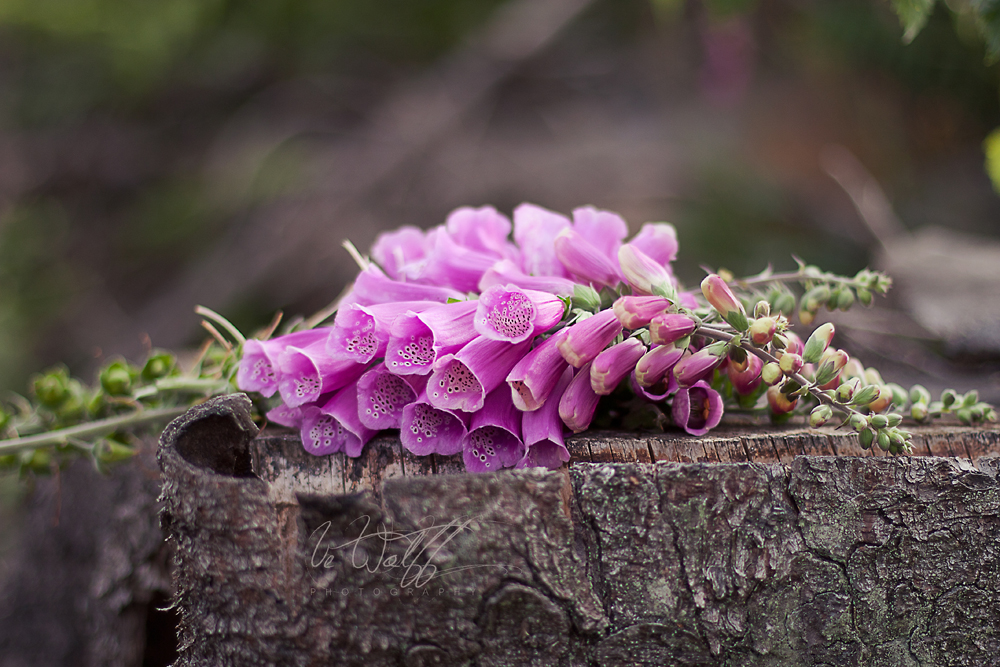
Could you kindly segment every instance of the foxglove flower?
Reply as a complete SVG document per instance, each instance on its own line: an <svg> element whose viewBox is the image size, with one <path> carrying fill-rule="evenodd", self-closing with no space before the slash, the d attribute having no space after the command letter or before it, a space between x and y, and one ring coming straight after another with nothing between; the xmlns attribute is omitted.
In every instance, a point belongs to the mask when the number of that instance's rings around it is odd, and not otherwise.
<svg viewBox="0 0 1000 667"><path fill-rule="evenodd" d="M637 382L642 388L653 388L667 380L665 388L669 390L671 382L676 386L676 382L671 371L678 361L683 357L685 350L676 348L670 344L654 346L639 359L635 366L634 375Z"/></svg>
<svg viewBox="0 0 1000 667"><path fill-rule="evenodd" d="M663 297L657 296L623 296L615 301L612 308L624 328L632 330L649 325L653 318L665 313L668 308L672 305L670 301Z"/></svg>
<svg viewBox="0 0 1000 667"><path fill-rule="evenodd" d="M237 387L244 391L254 391L271 398L278 390L279 376L277 366L278 357L289 346L307 346L314 343L323 342L329 337L331 330L329 326L292 333L265 341L247 339L243 346L243 353L237 373Z"/></svg>
<svg viewBox="0 0 1000 667"><path fill-rule="evenodd" d="M533 276L551 276L568 277L566 270L555 254L554 239L562 231L571 227L569 219L546 209L530 204L522 204L513 211L514 240L521 249L522 270Z"/></svg>
<svg viewBox="0 0 1000 667"><path fill-rule="evenodd" d="M423 456L433 454L448 456L461 452L465 436L468 431L469 417L468 413L438 408L431 405L427 400L426 393L422 392L415 401L406 405L402 412L400 428L400 437L402 445L409 451L416 455Z"/></svg>
<svg viewBox="0 0 1000 667"><path fill-rule="evenodd" d="M278 356L279 381L278 386L283 402L290 407L297 407L307 403L316 401L320 395L337 390L357 380L366 369L366 365L347 357L333 357L326 352L326 341L320 341L302 348L290 346Z"/></svg>
<svg viewBox="0 0 1000 667"><path fill-rule="evenodd" d="M513 343L492 340L481 336L474 339L455 354L449 354L439 358L434 364L427 386L427 393L430 403L436 407L446 408L471 412L481 409L487 395L503 383L508 373L530 348L531 342Z"/></svg>
<svg viewBox="0 0 1000 667"><path fill-rule="evenodd" d="M521 289L513 285L499 286L487 288L480 296L474 321L474 328L481 335L494 340L501 340L514 343L522 342L551 328L561 320L565 309L565 303L556 296L542 292Z"/></svg>
<svg viewBox="0 0 1000 667"><path fill-rule="evenodd" d="M739 331L747 331L749 324L744 307L721 277L715 274L711 274L702 281L701 287L704 296L709 303L723 318L727 322Z"/></svg>
<svg viewBox="0 0 1000 667"><path fill-rule="evenodd" d="M635 395L640 397L650 402L657 403L664 400L677 391L678 386L673 378L672 374L666 374L661 382L648 388L641 386L637 380L635 370L629 377L630 387Z"/></svg>
<svg viewBox="0 0 1000 667"><path fill-rule="evenodd" d="M573 229L565 229L558 234L553 242L557 258L568 271L582 282L612 287L618 284L621 280L618 268L613 261Z"/></svg>
<svg viewBox="0 0 1000 667"><path fill-rule="evenodd" d="M283 404L279 404L278 406L267 412L265 416L268 422L295 429L299 429L302 423L303 418L302 411L306 406L291 408Z"/></svg>
<svg viewBox="0 0 1000 667"><path fill-rule="evenodd" d="M557 345L561 337L565 335L567 330L563 329L541 343L519 360L506 377L506 382L511 387L512 400L518 409L527 412L535 411L544 405L556 386L559 379L569 365L563 358Z"/></svg>
<svg viewBox="0 0 1000 667"><path fill-rule="evenodd" d="M622 241L628 235L628 227L626 222L618 215L610 211L600 210L590 206L573 209L573 229L591 245L599 250L603 255L614 263L617 263L618 251Z"/></svg>
<svg viewBox="0 0 1000 667"><path fill-rule="evenodd" d="M472 415L469 431L463 442L463 459L467 469L472 472L490 472L513 466L523 457L525 449L521 439L521 414L512 403L510 394L505 387L500 387L488 395L481 410Z"/></svg>
<svg viewBox="0 0 1000 667"><path fill-rule="evenodd" d="M612 310L605 310L578 322L567 329L567 333L558 341L557 345L564 359L574 367L579 368L590 362L614 340L622 331L622 325Z"/></svg>
<svg viewBox="0 0 1000 667"><path fill-rule="evenodd" d="M393 231L383 232L378 235L371 249L371 257L385 272L391 279L398 279L402 277L404 268L424 258L427 250L425 235L424 231L412 226L404 226Z"/></svg>
<svg viewBox="0 0 1000 667"><path fill-rule="evenodd" d="M475 314L479 305L477 301L460 301L434 307L418 313L405 313L393 321L385 354L386 367L392 372L400 375L427 374L432 371L433 364L438 357L456 351L478 335L474 327Z"/></svg>
<svg viewBox="0 0 1000 667"><path fill-rule="evenodd" d="M510 220L491 206L485 206L480 208L462 207L450 213L444 226L452 239L462 247L475 251L494 255L498 258L513 260L519 259L519 252L516 246L508 241L512 226Z"/></svg>
<svg viewBox="0 0 1000 667"><path fill-rule="evenodd" d="M428 242L432 245L426 256L420 263L408 266L405 272L408 279L427 284L444 285L465 292L475 291L483 273L497 261L498 257L492 252L481 252L464 247L455 242L444 228L435 228L428 233Z"/></svg>
<svg viewBox="0 0 1000 667"><path fill-rule="evenodd" d="M646 346L637 338L630 338L601 352L593 361L590 368L591 380L591 385L595 393L599 395L609 395L626 376L635 369L636 364L646 352Z"/></svg>
<svg viewBox="0 0 1000 667"><path fill-rule="evenodd" d="M391 324L398 316L409 311L419 312L441 304L431 301L403 301L367 306L353 304L340 308L336 315L334 325L327 341L327 350L331 355L349 357L360 363L369 363L372 359L384 355L389 337Z"/></svg>
<svg viewBox="0 0 1000 667"><path fill-rule="evenodd" d="M656 344L665 345L671 344L693 333L697 327L696 322L688 316L676 313L666 313L653 318L649 326L651 341Z"/></svg>
<svg viewBox="0 0 1000 667"><path fill-rule="evenodd" d="M671 410L674 423L682 428L690 435L701 436L719 424L723 413L723 404L721 396L704 381L700 381L689 387L682 387L673 398Z"/></svg>
<svg viewBox="0 0 1000 667"><path fill-rule="evenodd" d="M770 343L776 332L777 326L775 318L764 316L753 321L750 326L749 333L753 344L758 347L763 347Z"/></svg>
<svg viewBox="0 0 1000 667"><path fill-rule="evenodd" d="M748 395L754 392L760 384L762 380L762 373L763 363L761 359L753 354L747 354L747 362L742 370L736 364L730 361L726 369L731 383L735 391L741 395Z"/></svg>
<svg viewBox="0 0 1000 667"><path fill-rule="evenodd" d="M553 399L536 411L526 412L522 415L522 439L527 449L524 456L517 464L516 468L539 467L557 469L565 462L569 461L570 455L565 445L563 435L565 427L559 415L559 400L573 377L573 369L565 365L563 371L552 390Z"/></svg>
<svg viewBox="0 0 1000 667"><path fill-rule="evenodd" d="M573 295L576 283L570 279L558 276L531 276L525 273L512 260L500 260L484 273L478 285L480 292L485 292L488 288L498 285L514 285L523 289L535 290L561 296L569 297Z"/></svg>
<svg viewBox="0 0 1000 667"><path fill-rule="evenodd" d="M676 259L679 246L675 228L670 223L645 223L637 234L629 243L644 254L669 271L669 264Z"/></svg>
<svg viewBox="0 0 1000 667"><path fill-rule="evenodd" d="M575 433L582 432L588 428L593 418L600 397L593 391L590 380L590 362L578 370L562 395L558 407L559 415L564 424Z"/></svg>
<svg viewBox="0 0 1000 667"><path fill-rule="evenodd" d="M425 377L416 375L402 376L392 373L381 363L368 370L357 382L359 418L365 427L377 430L399 428L404 407L415 400L426 381Z"/></svg>
<svg viewBox="0 0 1000 667"><path fill-rule="evenodd" d="M341 451L352 458L360 455L364 446L378 431L363 426L358 415L358 394L356 385L352 383L335 393L327 403L316 409L310 408L303 411L304 416L300 431L302 442L307 452L317 455L321 455Z"/></svg>
<svg viewBox="0 0 1000 667"><path fill-rule="evenodd" d="M415 301L422 300L435 301L443 303L451 299L463 300L466 294L446 286L422 284L392 280L376 266L371 265L360 272L349 295L349 300L364 305L369 305L402 301Z"/></svg>
<svg viewBox="0 0 1000 667"><path fill-rule="evenodd" d="M704 348L694 353L683 356L676 364L673 369L673 374L680 387L691 386L711 375L715 368L721 363L722 359L709 348Z"/></svg>
<svg viewBox="0 0 1000 667"><path fill-rule="evenodd" d="M790 397L780 391L779 386L774 385L767 388L766 394L767 400L772 413L776 415L781 415L790 412L794 409L798 399Z"/></svg>
<svg viewBox="0 0 1000 667"><path fill-rule="evenodd" d="M648 256L633 244L627 243L620 247L618 255L621 271L627 283L631 286L634 295L657 295L676 300L676 295L672 277L665 266Z"/></svg>

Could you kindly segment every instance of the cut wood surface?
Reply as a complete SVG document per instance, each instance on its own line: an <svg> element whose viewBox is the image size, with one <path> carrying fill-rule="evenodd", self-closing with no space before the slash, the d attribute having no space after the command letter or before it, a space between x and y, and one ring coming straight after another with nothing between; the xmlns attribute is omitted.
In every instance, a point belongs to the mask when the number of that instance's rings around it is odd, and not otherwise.
<svg viewBox="0 0 1000 667"><path fill-rule="evenodd" d="M212 400L169 425L160 442L165 530L175 542L175 593L181 621L178 665L1000 665L1000 486L997 479L1000 430L951 427L919 430L917 457L885 457L855 449L849 434L735 425L713 432L713 438L592 433L569 440L573 460L558 472L536 469L476 475L463 473L455 457L412 457L391 436L373 440L359 459L309 456L291 434L257 435L246 399L238 396Z"/></svg>

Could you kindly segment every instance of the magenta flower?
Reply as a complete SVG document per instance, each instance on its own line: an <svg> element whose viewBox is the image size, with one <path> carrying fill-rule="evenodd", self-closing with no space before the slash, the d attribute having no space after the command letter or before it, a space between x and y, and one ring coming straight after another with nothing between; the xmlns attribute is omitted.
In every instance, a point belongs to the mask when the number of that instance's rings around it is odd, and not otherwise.
<svg viewBox="0 0 1000 667"><path fill-rule="evenodd" d="M487 395L503 383L508 373L530 348L531 340L513 344L480 336L474 339L457 352L440 357L434 364L427 386L428 401L436 407L472 412L481 409Z"/></svg>
<svg viewBox="0 0 1000 667"><path fill-rule="evenodd" d="M590 425L600 397L592 389L590 378L590 362L579 369L560 398L558 409L559 415L564 424L576 433L586 430Z"/></svg>
<svg viewBox="0 0 1000 667"><path fill-rule="evenodd" d="M327 350L330 355L349 357L360 363L367 363L377 357L384 356L393 321L399 316L409 311L419 312L441 304L431 301L403 301L367 306L353 304L339 308L327 344Z"/></svg>
<svg viewBox="0 0 1000 667"><path fill-rule="evenodd" d="M749 326L745 310L742 304L735 296L724 280L716 274L710 274L701 283L702 292L707 301L723 318L727 322L739 331L745 331Z"/></svg>
<svg viewBox="0 0 1000 667"><path fill-rule="evenodd" d="M613 263L617 262L618 250L622 241L628 235L628 225L618 214L608 211L597 209L591 206L585 206L573 210L573 229L590 244L599 250Z"/></svg>
<svg viewBox="0 0 1000 667"><path fill-rule="evenodd" d="M603 350L592 362L590 371L591 385L595 393L599 395L609 395L625 377L635 369L637 363L646 352L646 346L637 338L628 338L623 342Z"/></svg>
<svg viewBox="0 0 1000 667"><path fill-rule="evenodd" d="M559 340L568 332L564 328L541 343L521 358L508 374L506 380L511 389L512 399L518 409L527 412L537 410L545 404L568 364L563 358L558 346Z"/></svg>
<svg viewBox="0 0 1000 667"><path fill-rule="evenodd" d="M618 257L622 275L631 287L634 295L656 295L674 297L673 278L665 266L648 256L633 244L628 243L621 246L618 253Z"/></svg>
<svg viewBox="0 0 1000 667"><path fill-rule="evenodd" d="M622 331L622 325L611 309L602 311L594 315L578 322L567 329L567 333L560 339L557 345L564 359L574 367L579 368L590 362L616 338Z"/></svg>
<svg viewBox="0 0 1000 667"><path fill-rule="evenodd" d="M303 348L289 346L278 356L279 383L278 389L285 404L290 407L297 407L307 403L316 401L320 395L337 390L357 380L365 371L367 365L350 358L341 356L335 357L326 352L326 341L319 341Z"/></svg>
<svg viewBox="0 0 1000 667"><path fill-rule="evenodd" d="M638 384L644 388L653 388L662 383L666 379L667 388L674 380L671 370L682 357L686 350L675 348L672 344L654 346L639 359L635 366L634 376Z"/></svg>
<svg viewBox="0 0 1000 667"><path fill-rule="evenodd" d="M523 457L525 449L520 436L521 430L521 414L512 403L510 394L504 386L492 391L486 398L482 409L472 415L470 429L463 442L463 459L467 469L472 472L490 472L513 466Z"/></svg>
<svg viewBox="0 0 1000 667"><path fill-rule="evenodd" d="M649 326L651 341L656 344L665 345L671 344L693 333L697 327L696 322L688 316L675 313L666 313L653 318Z"/></svg>
<svg viewBox="0 0 1000 667"><path fill-rule="evenodd" d="M491 206L485 206L480 208L462 207L449 214L445 226L452 239L461 246L471 250L494 255L498 258L514 260L519 259L519 249L508 241L512 227L510 220Z"/></svg>
<svg viewBox="0 0 1000 667"><path fill-rule="evenodd" d="M402 277L404 268L424 258L427 249L424 231L412 226L404 226L393 231L383 232L378 235L371 249L371 257L385 272L390 278L395 279Z"/></svg>
<svg viewBox="0 0 1000 667"><path fill-rule="evenodd" d="M561 296L572 296L576 283L570 279L558 276L531 276L524 273L513 261L504 259L497 262L483 274L478 286L480 292L485 292L488 288L498 285L514 285L523 289L535 290Z"/></svg>
<svg viewBox="0 0 1000 667"><path fill-rule="evenodd" d="M657 403L664 400L677 391L678 386L673 378L672 374L665 375L661 382L651 387L641 387L637 380L634 370L629 378L630 386L634 394L650 402Z"/></svg>
<svg viewBox="0 0 1000 667"><path fill-rule="evenodd" d="M675 424L683 429L689 434L697 436L705 435L708 431L718 425L723 414L723 404L721 396L705 382L699 381L692 386L679 389L672 402L672 417Z"/></svg>
<svg viewBox="0 0 1000 667"><path fill-rule="evenodd" d="M547 402L538 410L522 414L522 437L526 450L525 454L517 464L516 468L541 467L556 469L571 458L565 445L563 436L565 427L559 415L559 400L572 379L574 374L571 367L565 366L552 391L553 400Z"/></svg>
<svg viewBox="0 0 1000 667"><path fill-rule="evenodd" d="M352 383L338 391L323 405L317 409L311 408L303 409L303 420L300 430L301 438L306 451L312 454L321 455L342 451L351 458L359 456L364 446L378 431L364 427L359 418L358 411L358 393L356 385Z"/></svg>
<svg viewBox="0 0 1000 667"><path fill-rule="evenodd" d="M612 308L624 328L632 330L649 325L652 319L664 313L671 306L671 302L664 297L656 296L623 296L615 301Z"/></svg>
<svg viewBox="0 0 1000 667"><path fill-rule="evenodd" d="M767 388L766 396L769 406L773 414L780 415L790 412L795 408L798 398L789 396L781 392L779 386L775 385Z"/></svg>
<svg viewBox="0 0 1000 667"><path fill-rule="evenodd" d="M265 416L268 422L295 429L300 428L303 418L302 411L306 406L291 408L283 404L279 404L278 406L267 412Z"/></svg>
<svg viewBox="0 0 1000 667"><path fill-rule="evenodd" d="M564 267L574 276L583 282L613 287L621 281L619 269L612 260L573 229L565 229L558 234L554 241L554 246L557 257Z"/></svg>
<svg viewBox="0 0 1000 667"><path fill-rule="evenodd" d="M454 455L462 451L463 441L468 431L469 415L466 413L433 407L427 401L426 393L421 393L415 401L406 405L402 411L400 429L400 438L404 448L416 455L423 456L435 453L446 456Z"/></svg>
<svg viewBox="0 0 1000 667"><path fill-rule="evenodd" d="M475 314L479 305L477 301L460 301L434 307L418 313L406 313L396 318L391 328L385 354L385 363L390 372L401 375L430 374L434 362L441 356L456 351L478 335L474 327Z"/></svg>
<svg viewBox="0 0 1000 667"><path fill-rule="evenodd" d="M383 362L369 369L357 382L358 402L358 415L362 424L368 428L378 430L400 427L403 409L406 405L416 400L418 392L409 380L413 377L423 381L423 376L399 376L388 371Z"/></svg>
<svg viewBox="0 0 1000 667"><path fill-rule="evenodd" d="M503 286L488 287L480 296L474 322L474 328L481 335L491 339L516 343L524 341L551 328L561 320L565 309L565 303L556 296L542 292L521 289L513 285Z"/></svg>
<svg viewBox="0 0 1000 667"><path fill-rule="evenodd" d="M754 392L760 384L762 380L762 373L763 363L761 359L753 354L747 354L747 362L742 370L738 368L738 365L731 361L727 366L727 373L735 391L741 395L748 395Z"/></svg>
<svg viewBox="0 0 1000 667"><path fill-rule="evenodd" d="M564 216L534 205L525 203L517 207L513 212L514 239L521 249L521 257L522 269L528 274L535 276L551 276L568 277L567 272L555 253L554 240L560 232L571 227L569 219Z"/></svg>
<svg viewBox="0 0 1000 667"><path fill-rule="evenodd" d="M681 387L690 386L711 375L715 368L721 363L722 359L707 348L704 348L694 353L683 356L676 364L673 369L673 374L677 382Z"/></svg>
<svg viewBox="0 0 1000 667"><path fill-rule="evenodd" d="M313 343L326 341L332 331L328 326L293 333L263 341L249 339L244 343L242 356L237 373L237 387L244 391L255 391L267 397L273 396L278 390L279 376L277 368L278 357L289 346L307 346Z"/></svg>
<svg viewBox="0 0 1000 667"><path fill-rule="evenodd" d="M376 266L370 264L368 268L359 272L349 296L354 302L364 305L369 305L401 301L413 301L426 300L444 303L450 299L464 299L466 294L449 287L392 280Z"/></svg>
<svg viewBox="0 0 1000 667"><path fill-rule="evenodd" d="M631 245L649 257L669 271L669 264L676 259L679 246L675 228L670 223L645 223L639 232L631 241Z"/></svg>
<svg viewBox="0 0 1000 667"><path fill-rule="evenodd" d="M407 278L424 284L443 285L465 292L475 291L483 273L499 259L495 253L471 250L458 244L444 228L439 227L428 231L428 240L430 247L426 257L418 263L409 266L405 272Z"/></svg>

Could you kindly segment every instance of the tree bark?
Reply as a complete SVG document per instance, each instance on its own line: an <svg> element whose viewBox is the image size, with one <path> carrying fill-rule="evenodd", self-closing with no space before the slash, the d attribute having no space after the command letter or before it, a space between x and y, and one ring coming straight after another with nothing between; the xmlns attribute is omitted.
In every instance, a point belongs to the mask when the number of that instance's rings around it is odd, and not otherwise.
<svg viewBox="0 0 1000 667"><path fill-rule="evenodd" d="M592 435L571 440L574 460L564 469L450 475L461 465L450 457L413 458L391 437L370 442L361 458L310 457L293 436L256 436L245 397L225 397L199 406L166 428L158 455L164 475L162 522L175 545L175 593L181 620L179 665L866 665L990 665L1000 661L1000 487L997 480L1000 433L995 429L925 429L918 435L922 457L861 456L845 435L736 428L710 439Z"/></svg>

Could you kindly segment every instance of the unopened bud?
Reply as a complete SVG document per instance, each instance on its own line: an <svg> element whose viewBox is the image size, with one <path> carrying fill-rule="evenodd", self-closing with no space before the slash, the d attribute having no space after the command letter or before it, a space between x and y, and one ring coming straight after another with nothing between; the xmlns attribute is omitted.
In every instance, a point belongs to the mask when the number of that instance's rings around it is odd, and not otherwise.
<svg viewBox="0 0 1000 667"><path fill-rule="evenodd" d="M909 393L909 398L912 403L921 403L928 404L931 400L930 392L920 384L912 386Z"/></svg>
<svg viewBox="0 0 1000 667"><path fill-rule="evenodd" d="M764 382L769 385L774 385L784 376L778 363L770 362L763 366L761 374L761 377Z"/></svg>
<svg viewBox="0 0 1000 667"><path fill-rule="evenodd" d="M163 350L153 350L142 369L140 375L144 381L151 382L162 377L169 376L174 369L176 362L175 356L171 353Z"/></svg>
<svg viewBox="0 0 1000 667"><path fill-rule="evenodd" d="M762 316L751 323L749 331L751 340L754 345L758 347L764 347L773 340L776 331L777 324L775 319L767 316Z"/></svg>
<svg viewBox="0 0 1000 667"><path fill-rule="evenodd" d="M962 402L963 407L971 407L975 405L979 400L978 391L974 390L971 390L964 395Z"/></svg>
<svg viewBox="0 0 1000 667"><path fill-rule="evenodd" d="M884 451L888 451L890 447L891 443L890 437L888 433L883 430L878 431L877 440L879 448Z"/></svg>
<svg viewBox="0 0 1000 667"><path fill-rule="evenodd" d="M906 404L908 397L908 393L899 385L894 383L890 383L884 386L891 392L892 404L900 407Z"/></svg>
<svg viewBox="0 0 1000 667"><path fill-rule="evenodd" d="M869 421L867 417L858 413L851 413L850 420L850 424L854 430L859 432L865 430L869 425Z"/></svg>
<svg viewBox="0 0 1000 667"><path fill-rule="evenodd" d="M815 380L818 385L824 386L836 379L841 371L849 360L847 353L842 350L828 350L825 354L818 370L817 369Z"/></svg>
<svg viewBox="0 0 1000 667"><path fill-rule="evenodd" d="M967 408L961 408L955 413L962 424L971 425L972 421L972 416L971 409Z"/></svg>
<svg viewBox="0 0 1000 667"><path fill-rule="evenodd" d="M781 370L787 373L796 373L803 368L803 359L800 355L786 352L781 358L779 363Z"/></svg>
<svg viewBox="0 0 1000 667"><path fill-rule="evenodd" d="M801 302L801 308L808 311L815 312L831 297L831 289L826 285L819 285L806 292L803 296Z"/></svg>
<svg viewBox="0 0 1000 667"><path fill-rule="evenodd" d="M770 314L770 304L765 300L761 300L756 303L754 310L754 317L759 318L768 317Z"/></svg>
<svg viewBox="0 0 1000 667"><path fill-rule="evenodd" d="M850 382L842 383L836 390L836 401L843 403L848 403L852 398L857 385L857 381L856 379Z"/></svg>
<svg viewBox="0 0 1000 667"><path fill-rule="evenodd" d="M883 429L889 426L889 421L887 416L882 414L875 414L870 419L870 425L877 429Z"/></svg>
<svg viewBox="0 0 1000 667"><path fill-rule="evenodd" d="M781 351L787 348L788 343L788 339L784 335L780 334L776 334L772 339L772 347L776 350Z"/></svg>
<svg viewBox="0 0 1000 667"><path fill-rule="evenodd" d="M47 407L54 408L62 404L69 396L69 376L66 367L58 367L48 371L44 374L35 376L32 380L31 387L34 394L41 404Z"/></svg>
<svg viewBox="0 0 1000 667"><path fill-rule="evenodd" d="M827 322L818 327L809 337L806 341L802 355L803 360L808 363L815 363L819 361L822 355L830 345L835 333L835 329L832 323Z"/></svg>
<svg viewBox="0 0 1000 667"><path fill-rule="evenodd" d="M916 421L921 422L927 419L928 415L928 409L927 404L920 402L912 404L910 413L912 418Z"/></svg>
<svg viewBox="0 0 1000 667"><path fill-rule="evenodd" d="M955 391L951 389L945 389L941 395L941 401L945 409L949 409L953 407L957 400L957 395Z"/></svg>
<svg viewBox="0 0 1000 667"><path fill-rule="evenodd" d="M831 419L833 414L832 409L829 405L823 405L818 406L811 411L809 421L810 426L814 428L821 426Z"/></svg>
<svg viewBox="0 0 1000 667"><path fill-rule="evenodd" d="M878 387L879 391L878 397L869 403L868 408L873 412L881 412L892 405L892 392L884 385Z"/></svg>
<svg viewBox="0 0 1000 667"><path fill-rule="evenodd" d="M891 444L892 444L901 449L905 445L906 441L902 433L894 428L890 428L888 431Z"/></svg>
<svg viewBox="0 0 1000 667"><path fill-rule="evenodd" d="M838 296L836 307L840 310L845 311L849 310L853 306L855 299L854 293L850 288L844 287Z"/></svg>
<svg viewBox="0 0 1000 667"><path fill-rule="evenodd" d="M873 303L873 295L868 289L860 288L857 291L857 296L859 301L866 307L870 307Z"/></svg>
<svg viewBox="0 0 1000 667"><path fill-rule="evenodd" d="M870 429L864 429L859 434L859 442L861 447L866 450L870 449L875 439L876 435L874 431Z"/></svg>
<svg viewBox="0 0 1000 667"><path fill-rule="evenodd" d="M127 363L121 360L115 360L103 369L100 375L100 382L101 386L106 393L111 396L124 396L131 392L132 375Z"/></svg>
<svg viewBox="0 0 1000 667"><path fill-rule="evenodd" d="M779 415L785 414L792 411L797 403L797 399L794 399L783 393L776 386L772 386L768 388L766 395L772 414Z"/></svg>
<svg viewBox="0 0 1000 667"><path fill-rule="evenodd" d="M871 367L864 369L864 378L867 384L883 385L884 381L877 369Z"/></svg>
<svg viewBox="0 0 1000 667"><path fill-rule="evenodd" d="M902 415L895 413L891 413L886 415L888 420L888 426L893 428L899 426L902 421Z"/></svg>
<svg viewBox="0 0 1000 667"><path fill-rule="evenodd" d="M864 368L862 363L858 359L854 358L854 359L849 360L844 369L844 376L847 378L860 378L863 382L863 384L869 384L864 379Z"/></svg>
<svg viewBox="0 0 1000 667"><path fill-rule="evenodd" d="M749 325L743 304L737 299L722 277L715 274L711 274L702 281L701 288L704 296L709 303L723 318L727 322L739 331L746 331Z"/></svg>
<svg viewBox="0 0 1000 667"><path fill-rule="evenodd" d="M869 385L855 391L854 395L851 401L852 405L862 406L866 406L879 397L879 387L875 385Z"/></svg>
<svg viewBox="0 0 1000 667"><path fill-rule="evenodd" d="M815 318L815 313L816 312L804 309L801 309L798 314L799 319L802 324L807 326L813 322Z"/></svg>

